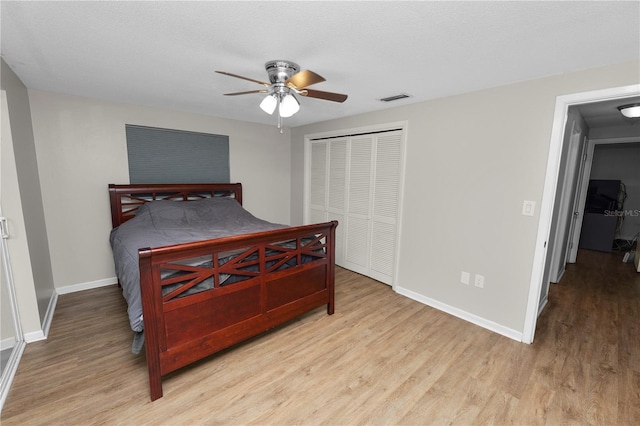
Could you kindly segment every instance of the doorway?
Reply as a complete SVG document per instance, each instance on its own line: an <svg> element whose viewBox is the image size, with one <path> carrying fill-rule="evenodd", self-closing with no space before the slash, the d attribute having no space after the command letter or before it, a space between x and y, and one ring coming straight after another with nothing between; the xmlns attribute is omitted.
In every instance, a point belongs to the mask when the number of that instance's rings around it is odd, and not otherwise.
<svg viewBox="0 0 640 426"><path fill-rule="evenodd" d="M565 126L567 122L568 112L571 106L587 105L607 101L624 103L627 98L640 96L640 84L562 96L556 98L556 104L545 180L541 205L538 231L535 248L528 300L522 339L523 343L532 343L534 339L535 329L537 318L545 302L548 291L550 264L550 256L553 251L550 246L556 236L552 232L552 224L559 214L555 207L557 189L562 190L560 175L560 169L563 150L565 143Z"/></svg>
<svg viewBox="0 0 640 426"><path fill-rule="evenodd" d="M631 184L631 198L628 200L633 209L640 208L640 200L636 200L635 192L640 192L640 176L637 168L638 158L637 146L640 141L640 121L623 117L618 111L617 107L622 102L640 103L640 97L633 97L622 101L618 99L614 100L572 106L568 108L564 140L550 235L547 267L548 281L556 284L562 279L567 263L575 263L579 247L586 248L598 246L602 249L613 247L615 233L630 240L632 236L621 234L618 228L624 221L624 216L617 217L613 214L603 216L594 214L593 209L588 209L585 215L585 204L594 199L589 194L595 189L590 186L590 179L600 180L602 185L608 180L622 179L622 184L612 188L616 198L620 186L623 195L624 182ZM626 228L638 226L635 217L627 221ZM592 242L587 245L585 237L591 237Z"/></svg>
<svg viewBox="0 0 640 426"><path fill-rule="evenodd" d="M571 238L575 241L576 247L598 249L605 251L624 248L625 242L631 241L640 234L640 218L637 213L640 209L640 151L640 121L635 129L638 135L634 137L594 139L589 140L587 150L589 158L582 183L581 209L585 212L582 229L577 228ZM610 197L602 190L612 185ZM600 229L594 229L594 225L604 222ZM594 240L593 236L600 237Z"/></svg>

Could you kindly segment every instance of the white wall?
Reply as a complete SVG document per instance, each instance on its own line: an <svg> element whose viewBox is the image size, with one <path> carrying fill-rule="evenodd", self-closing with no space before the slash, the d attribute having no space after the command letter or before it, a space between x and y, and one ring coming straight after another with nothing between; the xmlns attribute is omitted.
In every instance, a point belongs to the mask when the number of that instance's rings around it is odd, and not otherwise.
<svg viewBox="0 0 640 426"><path fill-rule="evenodd" d="M1 73L1 87L6 93L8 108L9 123L3 119L3 132L10 128L10 135L2 138L2 210L8 220L10 235L8 242L16 292L16 297L21 319L22 328L28 340L36 340L44 337L42 330L50 313L48 308L55 295L40 186L28 92L23 83L4 61L0 59Z"/></svg>
<svg viewBox="0 0 640 426"><path fill-rule="evenodd" d="M595 146L590 179L620 180L626 185L627 196L623 208L624 221L616 237L631 240L640 230L640 143L626 143L624 144L600 144Z"/></svg>
<svg viewBox="0 0 640 426"><path fill-rule="evenodd" d="M11 308L9 301L9 294L7 288L8 284L5 281L3 266L1 264L0 267L0 286L0 350L3 350L9 347L13 347L14 339L16 336Z"/></svg>
<svg viewBox="0 0 640 426"><path fill-rule="evenodd" d="M537 210L533 217L521 216L523 200L534 200L539 208L543 190L556 96L639 83L640 63L635 62L567 74L360 115L292 129L292 222L302 222L303 200L303 145L304 135L408 120L406 174L397 287L435 305L446 307L516 339L523 331L539 217ZM485 275L484 290L459 283L462 270Z"/></svg>
<svg viewBox="0 0 640 426"><path fill-rule="evenodd" d="M12 136L5 91L2 90L2 111L0 150L0 204L1 216L6 219L6 230L8 237L6 241L8 262L5 272L4 251L4 246L0 251L3 257L0 261L0 279L1 293L0 308L2 312L1 322L0 347L4 350L7 346L6 340L14 341L9 337L16 337L9 295L8 286L12 284L15 291L17 304L20 308L25 310L25 324L30 326L31 331L40 329L39 318L30 259L18 182ZM13 279L10 283L6 278L8 271Z"/></svg>
<svg viewBox="0 0 640 426"><path fill-rule="evenodd" d="M35 90L29 90L34 131L55 286L60 291L96 286L114 282L114 269L109 239L111 224L107 184L112 183L129 183L125 131L125 124L131 124L229 135L231 181L243 183L244 206L255 215L266 220L288 224L290 217L290 136L288 132L281 134L275 126L259 125L198 115L131 105L111 103Z"/></svg>
<svg viewBox="0 0 640 426"><path fill-rule="evenodd" d="M602 127L592 128L589 134L590 139L607 139L618 138L637 137L640 133L640 125L636 125L630 126L624 126Z"/></svg>

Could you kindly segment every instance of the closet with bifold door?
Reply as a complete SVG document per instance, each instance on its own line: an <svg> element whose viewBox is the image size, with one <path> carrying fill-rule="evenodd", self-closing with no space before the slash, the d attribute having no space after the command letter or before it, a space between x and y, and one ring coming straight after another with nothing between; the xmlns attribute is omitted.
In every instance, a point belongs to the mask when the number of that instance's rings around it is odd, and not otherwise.
<svg viewBox="0 0 640 426"><path fill-rule="evenodd" d="M306 148L305 222L310 223L334 220L340 222L336 232L336 264L375 279L389 285L393 284L397 256L399 220L402 184L404 142L403 128L392 129L372 132L362 132L339 136L308 138Z"/></svg>

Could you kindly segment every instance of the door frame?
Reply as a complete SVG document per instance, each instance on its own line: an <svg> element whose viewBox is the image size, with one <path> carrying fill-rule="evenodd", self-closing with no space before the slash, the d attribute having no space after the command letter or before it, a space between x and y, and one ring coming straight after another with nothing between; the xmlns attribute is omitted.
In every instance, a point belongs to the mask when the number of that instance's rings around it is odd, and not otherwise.
<svg viewBox="0 0 640 426"><path fill-rule="evenodd" d="M580 197L577 203L577 207L580 212L581 218L586 201L588 187L591 173L595 147L597 145L632 143L640 143L640 136L636 137L602 138L592 139L588 139L586 149L586 160L584 164L584 168L580 176L578 181ZM582 221L578 221L570 236L570 238L573 243L573 248L569 258L575 263L582 226Z"/></svg>
<svg viewBox="0 0 640 426"><path fill-rule="evenodd" d="M587 172L587 166L591 167L592 156L588 152L588 138L584 136L580 153L579 168L577 178L575 183L576 191L573 202L573 208L569 232L569 240L567 246L567 251L565 255L567 263L576 263L580 234L582 226L582 220L584 213L584 206L586 199L586 193L587 187L583 185L586 175L587 181L591 171Z"/></svg>
<svg viewBox="0 0 640 426"><path fill-rule="evenodd" d="M555 108L543 192L540 207L540 213L530 281L529 291L522 337L522 341L529 344L533 342L541 297L541 291L544 287L543 282L545 267L549 259L547 258L548 244L552 237L551 232L551 225L553 217L554 200L558 184L560 162L564 140L564 134L567 118L568 110L570 106L616 99L623 99L634 96L640 96L640 84L624 86L560 96L556 98Z"/></svg>
<svg viewBox="0 0 640 426"><path fill-rule="evenodd" d="M2 210L0 206L0 242L0 263L2 263L2 270L3 276L0 280L0 285L6 284L6 292L11 313L14 332L15 335L11 353L3 370L0 376L0 411L2 410L25 348L26 343L20 319L15 287L7 243L6 239L10 237L7 228L7 223L2 215ZM0 90L1 130L0 134L1 144L13 145L13 141L11 133L7 97L5 90ZM1 181L0 184L0 192L2 187ZM0 174L0 182L2 178Z"/></svg>
<svg viewBox="0 0 640 426"><path fill-rule="evenodd" d="M390 131L391 130L401 130L401 145L400 170L397 218L396 219L396 233L395 250L393 262L393 271L392 280L390 284L394 292L398 281L401 240L402 236L402 222L404 201L403 197L405 184L406 156L409 125L408 121L397 121L344 129L340 129L309 134L304 135L304 167L303 190L303 223L306 224L310 223L310 198L311 176L311 147L312 141L318 139L348 137L364 133L373 133Z"/></svg>
<svg viewBox="0 0 640 426"><path fill-rule="evenodd" d="M551 263L549 281L555 283L559 282L565 271L569 244L565 238L570 235L566 230L572 226L575 219L573 212L576 210L576 196L571 196L579 181L581 170L584 136L583 138L584 131L574 119L571 124L571 129L568 135L569 141L564 143L569 145L566 154L566 162L563 175L559 177L558 185L559 185L560 196L556 221L555 233L549 241L550 257Z"/></svg>

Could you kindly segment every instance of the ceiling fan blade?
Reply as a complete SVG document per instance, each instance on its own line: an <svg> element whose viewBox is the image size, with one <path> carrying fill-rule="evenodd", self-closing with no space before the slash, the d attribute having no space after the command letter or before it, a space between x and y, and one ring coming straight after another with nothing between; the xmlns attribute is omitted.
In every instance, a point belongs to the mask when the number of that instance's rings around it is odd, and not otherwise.
<svg viewBox="0 0 640 426"><path fill-rule="evenodd" d="M215 72L229 76L253 82L269 87L272 84L265 82L246 77L227 72L223 71L215 71Z"/></svg>
<svg viewBox="0 0 640 426"><path fill-rule="evenodd" d="M321 91L309 89L304 89L299 92L300 95L308 97L338 102L343 103L348 97L348 95L337 93Z"/></svg>
<svg viewBox="0 0 640 426"><path fill-rule="evenodd" d="M325 81L325 79L319 75L311 71L307 70L303 70L295 74L286 80L285 83L288 87L296 89L301 89L311 85L319 83Z"/></svg>
<svg viewBox="0 0 640 426"><path fill-rule="evenodd" d="M248 94L259 93L268 93L268 90L253 90L251 91L236 92L230 93L225 93L224 95L228 96L232 96Z"/></svg>

